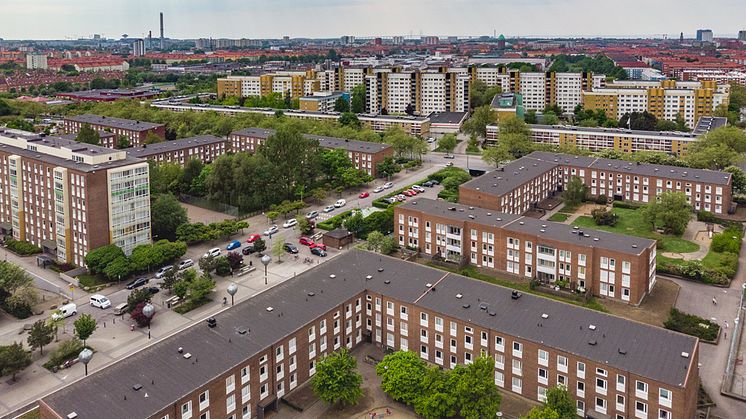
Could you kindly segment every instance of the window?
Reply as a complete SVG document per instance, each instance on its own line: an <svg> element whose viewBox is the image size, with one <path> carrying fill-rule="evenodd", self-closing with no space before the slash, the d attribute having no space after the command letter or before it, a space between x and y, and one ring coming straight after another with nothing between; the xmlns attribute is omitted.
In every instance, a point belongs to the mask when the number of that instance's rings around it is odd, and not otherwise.
<svg viewBox="0 0 746 419"><path fill-rule="evenodd" d="M512 373L519 376L522 375L522 363L520 360L514 359L512 361Z"/></svg>
<svg viewBox="0 0 746 419"><path fill-rule="evenodd" d="M210 415L209 417L209 411L207 412L205 412L200 415L200 419L209 419Z"/></svg>
<svg viewBox="0 0 746 419"><path fill-rule="evenodd" d="M548 379L549 373L548 375L548 370L543 368L539 368L538 371L538 382L541 384L547 385L548 383Z"/></svg>
<svg viewBox="0 0 746 419"><path fill-rule="evenodd" d="M207 390L200 394L198 399L199 401L199 408L200 410L204 410L205 408L209 407L209 390Z"/></svg>
<svg viewBox="0 0 746 419"><path fill-rule="evenodd" d="M638 401L635 404L635 416L642 419L647 418L648 407L646 403Z"/></svg>
<svg viewBox="0 0 746 419"><path fill-rule="evenodd" d="M504 341L502 337L496 336L495 339L495 350L500 352L504 352Z"/></svg>
<svg viewBox="0 0 746 419"><path fill-rule="evenodd" d="M244 405L242 409L242 419L250 419L251 417L251 412L250 405L246 404L248 405Z"/></svg>
<svg viewBox="0 0 746 419"><path fill-rule="evenodd" d="M585 386L584 382L580 381L579 380L576 384L577 392L578 397L584 397Z"/></svg>
<svg viewBox="0 0 746 419"><path fill-rule="evenodd" d="M243 367L241 370L240 377L241 375L241 384L244 384L248 382L250 378L250 372L249 367Z"/></svg>
<svg viewBox="0 0 746 419"><path fill-rule="evenodd" d="M558 371L567 373L568 369L568 362L567 357L563 356L558 356L557 359L557 365Z"/></svg>
<svg viewBox="0 0 746 419"><path fill-rule="evenodd" d="M623 375L619 375L618 373L617 377L616 386L617 391L625 392L626 381L626 377Z"/></svg>
<svg viewBox="0 0 746 419"><path fill-rule="evenodd" d="M522 344L518 342L513 342L513 356L520 357L522 357Z"/></svg>
<svg viewBox="0 0 746 419"><path fill-rule="evenodd" d="M226 413L229 414L235 410L235 396L236 395L232 394L226 398Z"/></svg>
<svg viewBox="0 0 746 419"><path fill-rule="evenodd" d="M522 381L521 379L517 377L513 377L512 380L512 391L517 393L521 393L522 391Z"/></svg>
<svg viewBox="0 0 746 419"><path fill-rule="evenodd" d="M184 419L188 419L192 417L192 403L193 402L189 401L188 402L183 404L181 408L181 418Z"/></svg>
<svg viewBox="0 0 746 419"><path fill-rule="evenodd" d="M607 373L608 374L606 370L600 368L596 368L596 374L603 377L607 377Z"/></svg>
<svg viewBox="0 0 746 419"><path fill-rule="evenodd" d="M547 351L540 349L538 351L538 361L539 365L548 366L549 354Z"/></svg>
<svg viewBox="0 0 746 419"><path fill-rule="evenodd" d="M537 387L537 397L540 402L546 402L547 398L546 396L547 390L545 387Z"/></svg>
<svg viewBox="0 0 746 419"><path fill-rule="evenodd" d="M585 378L585 364L582 362L578 362L577 365L577 374L576 374L578 378Z"/></svg>
<svg viewBox="0 0 746 419"><path fill-rule="evenodd" d="M597 378L596 381L596 392L603 395L606 395L607 389L607 382L606 380L601 378Z"/></svg>
<svg viewBox="0 0 746 419"><path fill-rule="evenodd" d="M599 398L597 396L596 401L596 407L595 409L600 412L605 414L607 409L607 403L605 399Z"/></svg>
<svg viewBox="0 0 746 419"><path fill-rule="evenodd" d="M659 404L662 406L668 407L672 407L672 395L671 391L668 390L660 387L659 392Z"/></svg>
<svg viewBox="0 0 746 419"><path fill-rule="evenodd" d="M648 392L648 384L644 382L637 380L636 383L636 397L645 400L647 400Z"/></svg>
<svg viewBox="0 0 746 419"><path fill-rule="evenodd" d="M235 375L231 375L227 377L225 381L226 385L226 394L231 392L234 391L235 387Z"/></svg>
<svg viewBox="0 0 746 419"><path fill-rule="evenodd" d="M659 419L672 419L671 412L665 410L659 409Z"/></svg>
<svg viewBox="0 0 746 419"><path fill-rule="evenodd" d="M250 398L250 387L251 386L247 385L242 388L241 397L242 402L247 402Z"/></svg>
<svg viewBox="0 0 746 419"><path fill-rule="evenodd" d="M619 411L623 412L625 408L625 398L623 395L619 394L616 397L616 410Z"/></svg>

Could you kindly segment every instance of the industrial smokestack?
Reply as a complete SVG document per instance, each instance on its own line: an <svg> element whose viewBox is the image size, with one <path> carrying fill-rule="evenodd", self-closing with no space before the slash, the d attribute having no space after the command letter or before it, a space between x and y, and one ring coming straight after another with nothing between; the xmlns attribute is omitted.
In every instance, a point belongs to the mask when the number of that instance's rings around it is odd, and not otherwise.
<svg viewBox="0 0 746 419"><path fill-rule="evenodd" d="M163 12L160 12L160 48L163 49L164 47L164 29L163 16Z"/></svg>

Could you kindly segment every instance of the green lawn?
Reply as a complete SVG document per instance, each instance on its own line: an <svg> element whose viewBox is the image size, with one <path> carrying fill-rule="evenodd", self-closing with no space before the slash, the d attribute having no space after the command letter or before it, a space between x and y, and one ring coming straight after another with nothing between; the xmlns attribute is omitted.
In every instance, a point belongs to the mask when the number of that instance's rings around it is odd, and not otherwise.
<svg viewBox="0 0 746 419"><path fill-rule="evenodd" d="M662 235L650 230L649 226L642 218L641 211L632 209L620 208L614 208L613 212L619 216L618 223L614 226L597 226L592 217L586 216L580 216L571 224L581 227L589 228L640 237L658 240L658 249L663 252L682 253L694 252L700 249L698 244L674 236Z"/></svg>
<svg viewBox="0 0 746 419"><path fill-rule="evenodd" d="M566 221L569 217L569 215L567 214L558 212L554 214L548 218L549 221L562 222Z"/></svg>
<svg viewBox="0 0 746 419"><path fill-rule="evenodd" d="M75 278L77 278L81 287L89 288L97 286L106 284L109 282L105 276L99 275L81 274Z"/></svg>

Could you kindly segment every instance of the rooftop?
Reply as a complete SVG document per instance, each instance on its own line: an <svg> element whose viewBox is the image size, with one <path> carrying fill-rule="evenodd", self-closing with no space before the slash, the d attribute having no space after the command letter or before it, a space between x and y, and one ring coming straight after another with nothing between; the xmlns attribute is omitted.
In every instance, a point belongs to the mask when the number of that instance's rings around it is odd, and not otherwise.
<svg viewBox="0 0 746 419"><path fill-rule="evenodd" d="M211 329L203 323L198 323L139 352L123 359L44 398L44 402L61 415L75 411L80 419L100 417L104 405L109 418L149 417L255 355L324 314L367 289L401 301L415 303L441 313L592 360L676 387L684 386L692 359L682 356L682 352L695 353L698 342L696 338L533 295L524 295L516 300L511 299L510 289L377 254L353 250L311 269L216 315L217 326ZM437 284L437 292L428 288L426 284ZM177 348L192 355L187 360ZM137 384L143 387L138 391L132 388Z"/></svg>
<svg viewBox="0 0 746 419"><path fill-rule="evenodd" d="M335 149L340 148L348 151L370 153L377 153L392 147L386 143L367 142L341 138L310 134L303 134L304 138L318 140L321 147L326 148ZM276 132L271 129L251 128L246 128L230 134L234 135L250 137L262 139L267 139Z"/></svg>
<svg viewBox="0 0 746 419"><path fill-rule="evenodd" d="M125 119L89 114L83 114L85 115L69 116L65 118L69 120L87 124L107 126L120 129L140 131L144 131L164 126L164 124L160 124L134 120Z"/></svg>
<svg viewBox="0 0 746 419"><path fill-rule="evenodd" d="M217 137L212 135L202 135L192 137L140 146L141 147L130 148L125 151L131 156L141 158L146 158L153 155L180 150L187 149L191 147L214 144L226 143L228 140L224 138Z"/></svg>
<svg viewBox="0 0 746 419"><path fill-rule="evenodd" d="M78 133L69 133L67 134L59 135L59 138L66 140L75 141L77 140ZM100 130L96 130L99 135L100 138L104 138L113 137L117 134L108 131Z"/></svg>
<svg viewBox="0 0 746 419"><path fill-rule="evenodd" d="M473 189L494 195L500 196L505 194L541 175L548 172L557 167L556 163L537 159L529 157L525 157L515 160L496 170L485 174L462 184L462 188Z"/></svg>
<svg viewBox="0 0 746 419"><path fill-rule="evenodd" d="M457 124L461 125L464 121L469 113L466 112L432 112L428 117L433 125L442 124Z"/></svg>

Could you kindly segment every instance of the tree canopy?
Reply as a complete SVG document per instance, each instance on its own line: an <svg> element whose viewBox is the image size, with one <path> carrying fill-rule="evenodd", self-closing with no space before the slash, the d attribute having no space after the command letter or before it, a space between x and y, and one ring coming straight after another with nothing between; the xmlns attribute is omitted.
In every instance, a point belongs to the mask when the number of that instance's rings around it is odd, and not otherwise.
<svg viewBox="0 0 746 419"><path fill-rule="evenodd" d="M187 212L180 204L178 200L171 194L162 194L157 196L151 204L151 227L153 236L159 239L176 240L176 229L181 225L188 222Z"/></svg>
<svg viewBox="0 0 746 419"><path fill-rule="evenodd" d="M642 210L642 216L651 227L653 229L660 227L668 234L681 235L685 230L692 215L691 207L685 194L680 192L672 192L668 191L658 195L657 201L647 204Z"/></svg>
<svg viewBox="0 0 746 419"><path fill-rule="evenodd" d="M316 373L311 380L311 385L315 394L322 400L329 404L354 405L363 394L361 389L362 377L357 370L357 366L356 359L352 356L346 348L342 349L323 357L318 363L316 367Z"/></svg>
<svg viewBox="0 0 746 419"><path fill-rule="evenodd" d="M80 129L76 137L76 141L89 144L96 145L100 145L100 136L98 132L92 128L91 128L89 124L84 124Z"/></svg>

